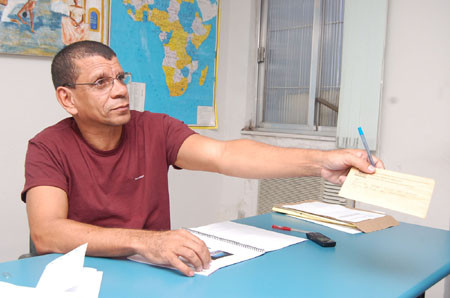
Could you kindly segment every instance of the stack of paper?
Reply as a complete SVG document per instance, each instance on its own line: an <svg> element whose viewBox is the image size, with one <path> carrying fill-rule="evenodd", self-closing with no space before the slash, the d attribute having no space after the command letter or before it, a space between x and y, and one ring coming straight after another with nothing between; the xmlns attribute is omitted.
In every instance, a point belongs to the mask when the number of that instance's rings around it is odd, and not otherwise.
<svg viewBox="0 0 450 298"><path fill-rule="evenodd" d="M399 224L393 217L383 214L356 209L334 204L310 200L306 200L301 202L292 204L277 205L272 208L273 211L290 215L298 218L316 222L330 224L359 230L366 233L378 230L397 225Z"/></svg>
<svg viewBox="0 0 450 298"><path fill-rule="evenodd" d="M29 287L19 286L4 282L0 282L0 297L59 297L73 297L94 298L98 297L100 289L102 277L102 272L92 268L84 267L84 259L87 247L87 243L54 260L48 264L43 272L37 285L35 288Z"/></svg>

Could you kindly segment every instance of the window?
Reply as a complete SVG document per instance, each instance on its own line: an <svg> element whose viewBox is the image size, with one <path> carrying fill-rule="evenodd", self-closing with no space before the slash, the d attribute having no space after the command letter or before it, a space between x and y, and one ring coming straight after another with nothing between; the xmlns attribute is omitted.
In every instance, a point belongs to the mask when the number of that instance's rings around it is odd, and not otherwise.
<svg viewBox="0 0 450 298"><path fill-rule="evenodd" d="M256 129L261 130L297 133L324 132L330 135L335 135L336 129L339 101L344 11L344 0L261 0L261 15L260 34L258 54L258 94L256 120Z"/></svg>

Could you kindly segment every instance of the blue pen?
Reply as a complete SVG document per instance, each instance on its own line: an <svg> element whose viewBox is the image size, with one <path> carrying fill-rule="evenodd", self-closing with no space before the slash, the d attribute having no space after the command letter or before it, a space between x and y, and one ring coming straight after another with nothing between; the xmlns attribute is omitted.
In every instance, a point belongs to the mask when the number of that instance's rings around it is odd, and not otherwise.
<svg viewBox="0 0 450 298"><path fill-rule="evenodd" d="M374 161L370 152L370 150L366 140L365 136L361 127L358 127L359 134L361 138L363 144L368 155L369 160L372 166L376 167Z"/></svg>

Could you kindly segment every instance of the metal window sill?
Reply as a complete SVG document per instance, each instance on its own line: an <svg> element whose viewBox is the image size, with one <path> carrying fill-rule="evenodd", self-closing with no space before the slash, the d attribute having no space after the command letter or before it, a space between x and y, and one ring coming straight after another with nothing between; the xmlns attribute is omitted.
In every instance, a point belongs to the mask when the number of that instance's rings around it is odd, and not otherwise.
<svg viewBox="0 0 450 298"><path fill-rule="evenodd" d="M288 133L284 132L271 131L267 131L258 129L259 130L253 130L246 128L241 130L241 135L257 136L270 137L283 138L300 139L316 141L325 142L330 142L335 143L336 139L335 135L329 135L333 133L328 131L326 132L314 132L309 132L310 134L303 132Z"/></svg>

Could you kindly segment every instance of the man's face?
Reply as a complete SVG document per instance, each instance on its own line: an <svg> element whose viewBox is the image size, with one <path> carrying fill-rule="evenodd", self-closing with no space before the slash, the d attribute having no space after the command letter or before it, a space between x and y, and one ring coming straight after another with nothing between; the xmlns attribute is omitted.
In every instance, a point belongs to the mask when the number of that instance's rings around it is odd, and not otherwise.
<svg viewBox="0 0 450 298"><path fill-rule="evenodd" d="M108 84L106 88L100 89L95 86L89 85L77 85L71 90L74 98L74 103L77 112L74 116L82 125L93 126L117 126L125 124L130 120L129 101L129 97L127 87L117 80L114 80L112 86ZM123 70L117 58L108 60L100 56L93 56L79 59L76 63L79 75L74 84L85 83L93 83L104 78L116 78L118 75L123 74Z"/></svg>

